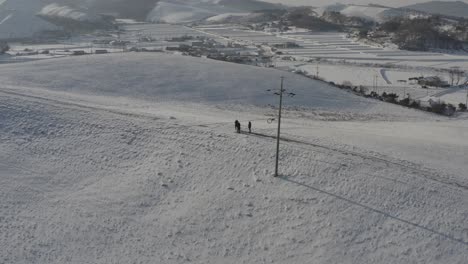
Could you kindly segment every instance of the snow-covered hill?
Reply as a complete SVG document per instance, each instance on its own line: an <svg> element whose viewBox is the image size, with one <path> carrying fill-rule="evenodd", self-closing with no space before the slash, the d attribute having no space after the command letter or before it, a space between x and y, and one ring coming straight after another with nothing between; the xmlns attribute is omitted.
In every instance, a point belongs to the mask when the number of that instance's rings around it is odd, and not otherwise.
<svg viewBox="0 0 468 264"><path fill-rule="evenodd" d="M396 8L406 6L412 4L428 2L428 0L394 0L390 1L386 0L371 0L373 1L365 0L342 0L338 1L322 0L312 0L314 1L308 0L267 0L268 2L277 3L281 3L286 5L303 6L319 6L317 7L325 6L330 4L330 2L334 2L345 3L345 4L350 3L362 5L366 5L370 3L375 4L383 5ZM441 0L441 2L454 2L454 0ZM468 3L468 0L460 0L463 2Z"/></svg>
<svg viewBox="0 0 468 264"><path fill-rule="evenodd" d="M431 14L439 14L448 16L452 16L463 17L468 18L468 3L460 1L431 1L429 2L416 4L403 7L404 8L420 11Z"/></svg>
<svg viewBox="0 0 468 264"><path fill-rule="evenodd" d="M0 263L165 263L233 264L288 263L348 263L381 264L391 263L464 264L468 257L467 180L468 122L437 117L437 122L423 114L410 118L412 111L367 100L293 74L286 74L286 88L299 94L296 99L285 99L286 105L306 105L310 108L285 111L280 157L280 178L273 178L276 123L265 122L276 110L247 104L276 103L277 98L266 93L266 88L278 88L279 71L193 58L142 54L122 54L70 58L0 66ZM372 110L378 113L363 121L336 122L335 116L367 113ZM235 134L232 122L238 118L244 127L248 119L253 121L254 133ZM404 122L380 122L379 116L384 114L404 117ZM329 112L310 110L316 106L327 108Z"/></svg>
<svg viewBox="0 0 468 264"><path fill-rule="evenodd" d="M26 38L34 36L35 34L45 30L53 30L58 28L50 23L43 20L35 15L42 9L43 5L42 1L16 0L4 0L0 2L0 39L17 38Z"/></svg>
<svg viewBox="0 0 468 264"><path fill-rule="evenodd" d="M81 9L75 8L65 5L54 4L50 4L43 7L37 15L41 18L54 24L61 27L72 30L81 29L108 29L114 27L112 19L102 16L94 14L88 9Z"/></svg>
<svg viewBox="0 0 468 264"><path fill-rule="evenodd" d="M344 15L352 17L359 17L368 20L373 21L380 22L385 19L385 13L391 8L380 7L376 6L358 5L334 4L315 9L315 11L320 15L327 11L332 12L338 12Z"/></svg>
<svg viewBox="0 0 468 264"><path fill-rule="evenodd" d="M244 13L258 10L279 8L280 6L254 0L238 0L234 1L220 0L190 0L186 1L178 0L165 0L157 3L155 8L149 13L147 20L152 21L172 23L181 23L192 22L207 19L207 18L226 14L236 14L241 17Z"/></svg>
<svg viewBox="0 0 468 264"><path fill-rule="evenodd" d="M143 21L145 20L149 12L154 8L156 4L160 0L90 0L86 2L86 7L98 13L112 14L120 18L128 18ZM63 1L67 1L73 4L77 2L74 0L60 0Z"/></svg>
<svg viewBox="0 0 468 264"><path fill-rule="evenodd" d="M154 22L176 23L180 23L191 22L205 19L219 14L218 10L213 10L210 8L197 7L196 5L191 5L184 3L174 3L162 1L158 3L154 9L149 13L147 20Z"/></svg>
<svg viewBox="0 0 468 264"><path fill-rule="evenodd" d="M378 7L372 6L363 6L351 5L349 6L348 6L344 9L340 11L343 15L357 17L363 18L368 20L380 22L385 19L384 14L384 12L388 10L389 8Z"/></svg>
<svg viewBox="0 0 468 264"><path fill-rule="evenodd" d="M78 21L82 21L95 22L98 18L89 14L65 5L54 4L50 4L43 7L38 14L41 16L52 18L57 18L68 19Z"/></svg>
<svg viewBox="0 0 468 264"><path fill-rule="evenodd" d="M288 105L308 107L342 113L335 118L342 119L351 118L353 114L362 115L372 114L384 119L395 115L406 116L421 116L419 112L355 96L321 82L317 82L301 76L276 70L183 56L137 54L131 53L124 55L119 54L90 57L75 57L4 66L0 66L0 80L2 84L53 89L64 91L89 94L123 96L137 98L151 98L156 101L166 101L170 100L216 104L234 103L260 105L262 106L275 103L275 97L265 90L278 88L280 75L285 75L287 79L286 83L289 89L299 96L288 99ZM25 72L32 73L25 76Z"/></svg>
<svg viewBox="0 0 468 264"><path fill-rule="evenodd" d="M251 14L249 13L226 13L222 14L210 17L205 21L210 22L219 22L230 21L234 21L237 19L244 18L242 17L247 17Z"/></svg>
<svg viewBox="0 0 468 264"><path fill-rule="evenodd" d="M315 9L314 11L321 16L325 11L332 12L338 12L346 16L351 17L357 17L376 22L381 22L398 17L423 17L427 15L426 13L414 10L410 10L405 8L393 8L381 6L370 5L338 4L329 5Z"/></svg>

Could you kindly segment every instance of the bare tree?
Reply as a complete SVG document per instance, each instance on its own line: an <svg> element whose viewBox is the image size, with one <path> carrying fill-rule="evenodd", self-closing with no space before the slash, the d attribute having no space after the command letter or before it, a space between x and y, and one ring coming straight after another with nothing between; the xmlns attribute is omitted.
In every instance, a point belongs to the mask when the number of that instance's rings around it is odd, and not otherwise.
<svg viewBox="0 0 468 264"><path fill-rule="evenodd" d="M0 54L4 54L6 52L10 49L9 45L5 42L0 42Z"/></svg>
<svg viewBox="0 0 468 264"><path fill-rule="evenodd" d="M463 77L464 77L466 73L458 67L453 67L449 69L449 74L450 82L451 86L458 85L460 85L460 82L463 81Z"/></svg>
<svg viewBox="0 0 468 264"><path fill-rule="evenodd" d="M464 78L466 74L467 73L462 70L458 69L456 72L456 83L457 81L456 85L459 85L462 80L463 82L463 78Z"/></svg>
<svg viewBox="0 0 468 264"><path fill-rule="evenodd" d="M449 73L450 85L453 86L455 81L455 72L453 68L452 67L449 71Z"/></svg>

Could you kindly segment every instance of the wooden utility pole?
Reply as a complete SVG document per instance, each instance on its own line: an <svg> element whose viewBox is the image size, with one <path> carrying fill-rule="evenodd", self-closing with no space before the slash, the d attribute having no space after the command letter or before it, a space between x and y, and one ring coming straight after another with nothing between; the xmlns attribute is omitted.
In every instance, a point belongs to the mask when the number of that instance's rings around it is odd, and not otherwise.
<svg viewBox="0 0 468 264"><path fill-rule="evenodd" d="M275 177L277 177L279 176L278 172L279 162L279 157L280 137L281 124L282 106L282 102L284 90L283 85L284 87L284 77L281 77L281 83L279 95L279 107L278 120L277 139L276 157L275 170Z"/></svg>
<svg viewBox="0 0 468 264"><path fill-rule="evenodd" d="M466 82L465 83L466 95L466 99L465 106L468 106L468 81Z"/></svg>
<svg viewBox="0 0 468 264"><path fill-rule="evenodd" d="M278 121L277 134L276 151L275 172L274 177L278 177L279 175L279 163L280 145L281 125L282 112L283 102L283 96L286 92L286 89L284 89L284 77L281 77L281 84L280 89L278 92L274 92L274 94L279 96L279 100ZM288 93L286 94L290 97L294 97L296 95L293 93ZM269 91L273 91L271 90L266 90Z"/></svg>
<svg viewBox="0 0 468 264"><path fill-rule="evenodd" d="M319 64L317 61L316 70L316 79L319 79Z"/></svg>

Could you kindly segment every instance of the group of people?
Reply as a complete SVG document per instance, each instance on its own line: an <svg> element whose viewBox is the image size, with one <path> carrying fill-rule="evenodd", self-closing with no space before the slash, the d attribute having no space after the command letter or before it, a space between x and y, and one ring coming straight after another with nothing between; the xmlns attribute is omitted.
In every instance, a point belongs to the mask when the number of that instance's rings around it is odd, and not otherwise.
<svg viewBox="0 0 468 264"><path fill-rule="evenodd" d="M237 120L235 120L235 129L237 133L241 133L241 123ZM252 129L252 124L250 120L248 123L248 128L250 134Z"/></svg>

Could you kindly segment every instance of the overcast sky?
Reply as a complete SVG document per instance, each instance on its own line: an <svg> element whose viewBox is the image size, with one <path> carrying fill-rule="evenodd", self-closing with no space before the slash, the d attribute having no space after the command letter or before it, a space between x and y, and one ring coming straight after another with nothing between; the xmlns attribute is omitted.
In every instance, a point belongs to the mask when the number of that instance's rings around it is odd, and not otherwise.
<svg viewBox="0 0 468 264"><path fill-rule="evenodd" d="M342 0L338 1L330 0L263 0L270 2L287 4L298 5L320 6L332 4L338 2L343 3L366 4L371 3L380 4L388 6L395 7L404 6L416 3L428 2L432 0ZM439 0L449 2L454 0ZM468 3L468 0L461 0L464 2Z"/></svg>

